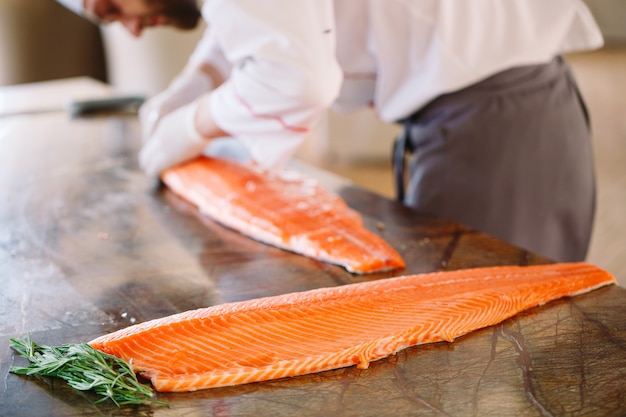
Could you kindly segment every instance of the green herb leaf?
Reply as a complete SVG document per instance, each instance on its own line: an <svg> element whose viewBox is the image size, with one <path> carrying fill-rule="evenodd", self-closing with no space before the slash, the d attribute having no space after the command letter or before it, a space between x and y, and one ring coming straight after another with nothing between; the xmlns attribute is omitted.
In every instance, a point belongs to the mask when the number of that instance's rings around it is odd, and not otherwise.
<svg viewBox="0 0 626 417"><path fill-rule="evenodd" d="M132 364L114 356L98 351L86 343L62 345L54 347L35 344L28 336L21 339L11 338L11 348L16 352L30 361L30 365L26 367L13 366L10 370L13 374L34 375L56 377L65 380L69 385L78 390L91 390L103 397L97 403L110 399L118 406L146 404L168 405L166 401L157 400L149 387L139 382L133 369Z"/></svg>

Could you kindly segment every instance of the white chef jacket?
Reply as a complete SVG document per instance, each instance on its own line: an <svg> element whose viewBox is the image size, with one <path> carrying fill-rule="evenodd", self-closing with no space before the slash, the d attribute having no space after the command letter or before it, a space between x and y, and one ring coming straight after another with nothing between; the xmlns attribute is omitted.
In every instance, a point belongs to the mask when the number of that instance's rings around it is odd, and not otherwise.
<svg viewBox="0 0 626 417"><path fill-rule="evenodd" d="M600 47L603 43L602 36L590 12L581 0L205 0L202 12L209 28L190 59L196 62L210 62L218 68L227 81L214 92L211 105L215 122L225 131L242 140L261 161L273 165L278 154L289 155L325 109L333 103L340 109L350 109L372 104L382 120L396 121L411 114L437 96L462 88L510 67L548 62L555 56L563 53ZM263 151L281 141L284 149L270 152Z"/></svg>

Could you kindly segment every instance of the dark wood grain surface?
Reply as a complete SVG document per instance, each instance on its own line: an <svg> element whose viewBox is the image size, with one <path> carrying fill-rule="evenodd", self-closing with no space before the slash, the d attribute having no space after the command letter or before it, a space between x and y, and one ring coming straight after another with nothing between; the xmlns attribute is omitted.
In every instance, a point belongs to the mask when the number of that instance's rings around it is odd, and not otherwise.
<svg viewBox="0 0 626 417"><path fill-rule="evenodd" d="M60 381L17 376L9 373L10 365L24 363L9 350L9 338L30 333L36 342L54 344L84 341L131 324L195 308L251 298L388 277L394 275L494 265L526 265L550 261L454 223L420 213L353 186L340 179L298 163L295 167L318 179L363 214L367 227L385 237L407 260L406 270L366 276L350 275L345 270L255 242L198 215L194 208L141 174L136 161L141 134L135 117L114 115L72 120L63 112L0 117L0 409L1 416L132 415L179 416L493 416L617 416L626 414L626 290L613 286L532 309L497 326L476 331L451 343L440 343L409 348L392 357L372 363L368 370L349 368L281 380L179 394L159 394L171 407L118 408L106 403L94 404L95 397L68 388Z"/></svg>

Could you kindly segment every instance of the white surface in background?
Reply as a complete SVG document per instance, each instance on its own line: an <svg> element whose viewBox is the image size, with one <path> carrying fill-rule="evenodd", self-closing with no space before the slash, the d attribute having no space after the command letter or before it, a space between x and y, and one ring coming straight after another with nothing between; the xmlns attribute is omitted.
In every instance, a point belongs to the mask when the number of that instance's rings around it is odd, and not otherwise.
<svg viewBox="0 0 626 417"><path fill-rule="evenodd" d="M87 77L79 77L56 80L0 87L0 117L24 113L34 113L52 111L64 111L68 102L75 99L100 98L109 96L113 93L108 85Z"/></svg>

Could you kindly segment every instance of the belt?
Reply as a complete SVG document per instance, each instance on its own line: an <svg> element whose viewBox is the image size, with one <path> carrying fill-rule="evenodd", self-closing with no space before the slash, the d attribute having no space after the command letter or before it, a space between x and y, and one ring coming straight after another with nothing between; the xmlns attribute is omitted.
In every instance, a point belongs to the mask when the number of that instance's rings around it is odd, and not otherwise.
<svg viewBox="0 0 626 417"><path fill-rule="evenodd" d="M416 150L410 138L410 125L408 121L405 121L403 130L396 138L393 145L392 158L393 173L395 182L396 199L400 202L404 202L405 192L405 178L406 156L411 154Z"/></svg>

